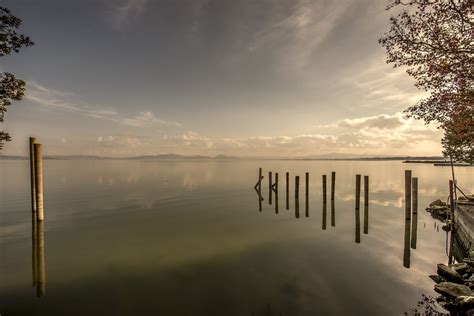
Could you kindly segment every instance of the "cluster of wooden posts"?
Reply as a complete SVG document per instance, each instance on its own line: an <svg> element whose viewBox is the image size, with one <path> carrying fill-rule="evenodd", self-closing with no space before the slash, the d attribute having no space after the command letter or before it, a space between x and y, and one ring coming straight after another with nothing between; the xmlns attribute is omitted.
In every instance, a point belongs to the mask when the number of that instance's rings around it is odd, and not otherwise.
<svg viewBox="0 0 474 316"><path fill-rule="evenodd" d="M412 177L412 170L405 170L405 223L404 246L403 266L410 269L410 248L416 249L417 239L417 231L418 203L418 177Z"/></svg>
<svg viewBox="0 0 474 316"><path fill-rule="evenodd" d="M44 296L45 292L45 270L44 247L44 218L43 195L43 180L42 157L42 145L37 143L35 138L31 137L29 140L30 158L31 197L32 211L32 285L36 287L36 292L38 297Z"/></svg>
<svg viewBox="0 0 474 316"><path fill-rule="evenodd" d="M272 205L273 201L273 193L275 196L275 212L278 213L279 209L278 202L279 174L269 171L268 175L269 191L269 204ZM359 212L360 208L361 180L361 175L356 175L355 209L356 221L356 242L360 244L360 217ZM364 233L368 235L368 217L369 195L369 177L364 175ZM331 205L331 226L335 227L335 198L336 172L332 171L331 174L330 197ZM327 212L327 175L323 173L322 178L323 211L322 228L325 231L327 224L326 225ZM300 177L295 175L294 181L295 215L296 219L300 217L299 208L299 193ZM264 177L262 173L262 168L259 168L259 173L258 180L254 188L259 197L259 211L262 211L262 202L264 199L262 196L262 181ZM309 173L305 172L305 216L309 218ZM289 172L286 172L286 210L289 210L290 182L290 176Z"/></svg>

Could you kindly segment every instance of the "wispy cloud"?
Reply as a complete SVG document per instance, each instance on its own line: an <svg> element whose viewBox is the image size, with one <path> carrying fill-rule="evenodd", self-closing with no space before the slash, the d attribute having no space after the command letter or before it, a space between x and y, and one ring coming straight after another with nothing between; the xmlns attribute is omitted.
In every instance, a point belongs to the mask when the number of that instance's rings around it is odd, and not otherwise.
<svg viewBox="0 0 474 316"><path fill-rule="evenodd" d="M135 19L142 15L147 5L148 0L109 0L108 3L109 8L107 12L110 18L111 26L115 29L120 30L126 26L130 23L132 19Z"/></svg>
<svg viewBox="0 0 474 316"><path fill-rule="evenodd" d="M148 128L156 126L170 126L179 127L180 123L158 119L153 112L149 111L140 112L139 114L129 117L122 114L113 109L97 105L92 105L82 101L78 101L76 95L70 92L64 92L46 87L35 82L27 82L28 87L26 99L47 109L82 115L88 117L114 122L132 127L143 128Z"/></svg>

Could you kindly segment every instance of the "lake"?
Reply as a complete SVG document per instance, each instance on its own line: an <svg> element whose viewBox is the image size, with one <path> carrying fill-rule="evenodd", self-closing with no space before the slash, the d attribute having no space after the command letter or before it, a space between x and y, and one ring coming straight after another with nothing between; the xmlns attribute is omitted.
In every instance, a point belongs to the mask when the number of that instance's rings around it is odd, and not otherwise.
<svg viewBox="0 0 474 316"><path fill-rule="evenodd" d="M433 219L424 209L433 199L447 199L451 168L420 164L404 164L399 161L195 160L172 161L140 160L44 160L45 225L37 228L44 233L44 287L33 286L36 268L32 261L32 223L30 199L29 165L27 160L2 160L0 164L0 315L314 315L400 315L415 308L424 295L436 296L429 274L436 274L436 263L447 263L446 236L441 223ZM405 248L404 169L411 169L419 184L419 206L416 249ZM363 191L358 221L354 206L355 174L370 176L368 218L364 212ZM322 174L328 175L328 195L332 170L336 172L335 201L323 207ZM471 191L474 186L474 168L456 168L456 175L461 188ZM268 171L279 172L278 212L275 211L275 194L269 206ZM296 175L300 176L299 217L295 216L294 184ZM258 180L258 167L263 167L262 202L253 187ZM286 209L285 172L290 172L289 210ZM305 172L309 172L309 197L307 210L305 194Z"/></svg>

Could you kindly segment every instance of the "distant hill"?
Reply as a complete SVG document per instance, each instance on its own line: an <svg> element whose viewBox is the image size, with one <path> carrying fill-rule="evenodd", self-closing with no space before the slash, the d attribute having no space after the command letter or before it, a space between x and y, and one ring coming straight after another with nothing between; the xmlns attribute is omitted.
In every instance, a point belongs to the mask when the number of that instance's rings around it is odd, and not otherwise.
<svg viewBox="0 0 474 316"><path fill-rule="evenodd" d="M165 154L153 155L146 155L131 157L124 157L118 158L89 155L66 155L44 156L44 160L235 160L239 159L254 160L373 160L430 160L442 160L445 158L438 156L398 156L358 154L352 154L330 153L331 154L314 155L291 157L253 157L249 156L243 157L223 155L212 156L194 155ZM23 156L0 155L0 160L25 160L29 157Z"/></svg>

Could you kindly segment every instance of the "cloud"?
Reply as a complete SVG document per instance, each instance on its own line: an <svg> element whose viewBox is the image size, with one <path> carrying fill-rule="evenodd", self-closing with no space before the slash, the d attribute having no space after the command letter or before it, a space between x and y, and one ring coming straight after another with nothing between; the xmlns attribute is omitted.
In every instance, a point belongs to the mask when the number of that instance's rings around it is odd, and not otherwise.
<svg viewBox="0 0 474 316"><path fill-rule="evenodd" d="M130 23L131 19L135 19L139 17L144 12L148 2L148 0L109 0L108 2L109 8L107 12L109 16L112 27L117 30L121 30Z"/></svg>
<svg viewBox="0 0 474 316"><path fill-rule="evenodd" d="M147 144L147 142L141 137L127 136L117 135L115 136L100 136L97 138L97 142L100 146L101 147L107 147L112 148L119 147L125 147L128 149L132 148L136 148Z"/></svg>
<svg viewBox="0 0 474 316"><path fill-rule="evenodd" d="M180 123L160 119L156 117L154 113L150 111L141 112L136 116L128 117L112 109L86 103L81 101L77 101L74 93L64 92L46 87L34 82L27 82L28 89L25 98L32 102L50 110L60 111L82 115L88 117L109 121L132 127L143 128L150 128L156 126L180 127Z"/></svg>
<svg viewBox="0 0 474 316"><path fill-rule="evenodd" d="M403 117L401 113L396 113L398 114L392 115L383 114L379 115L355 119L345 119L338 122L332 125L333 126L345 128L366 128L389 129L394 129L403 125Z"/></svg>

